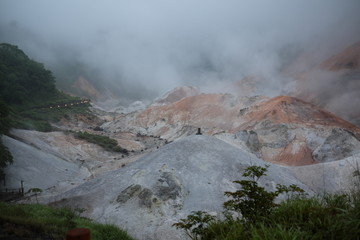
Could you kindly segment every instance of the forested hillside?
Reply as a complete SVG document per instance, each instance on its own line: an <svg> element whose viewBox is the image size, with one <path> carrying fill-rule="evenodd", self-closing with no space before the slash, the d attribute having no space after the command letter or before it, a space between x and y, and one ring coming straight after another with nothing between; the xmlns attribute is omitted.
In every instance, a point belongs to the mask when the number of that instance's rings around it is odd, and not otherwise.
<svg viewBox="0 0 360 240"><path fill-rule="evenodd" d="M3 42L0 46L0 98L8 104L21 104L38 103L42 100L50 98L58 94L58 92L55 87L55 80L50 71L46 70L42 64L30 59L24 52L17 47Z"/></svg>
<svg viewBox="0 0 360 240"><path fill-rule="evenodd" d="M10 111L11 127L40 130L41 131L51 131L51 127L50 122L57 121L64 117L68 116L74 113L86 113L88 105L87 100L85 104L66 104L69 103L79 102L80 98L67 95L56 89L55 84L55 79L51 72L45 68L42 64L31 59L20 49L16 46L5 43L0 43L0 101L4 102ZM52 106L60 106L55 108Z"/></svg>

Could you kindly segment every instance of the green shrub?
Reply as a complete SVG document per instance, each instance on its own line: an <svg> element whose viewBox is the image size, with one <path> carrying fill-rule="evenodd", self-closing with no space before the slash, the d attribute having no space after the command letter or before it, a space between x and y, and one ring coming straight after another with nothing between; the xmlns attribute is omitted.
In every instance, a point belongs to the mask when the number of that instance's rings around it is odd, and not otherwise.
<svg viewBox="0 0 360 240"><path fill-rule="evenodd" d="M104 148L105 150L110 151L119 152L128 155L128 150L125 149L120 147L115 139L112 139L107 136L97 135L98 134L93 134L86 132L82 132L80 131L75 133L75 137L81 139L88 141L88 142L96 144Z"/></svg>
<svg viewBox="0 0 360 240"><path fill-rule="evenodd" d="M253 166L246 168L243 176L248 179L234 182L241 185L241 189L234 192L226 192L225 194L233 199L224 203L225 210L223 220L217 219L211 219L211 221L206 221L207 218L200 217L196 214L189 215L186 219L181 219L180 222L174 224L175 227L185 230L192 239L216 239L220 240L255 239L321 239L325 240L330 239L360 239L360 205L359 190L346 195L326 195L308 198L304 195L302 190L296 186L292 185L288 187L278 184L276 192L268 192L263 188L257 185L258 179L265 175L267 168ZM278 204L274 203L275 197L281 193L297 193L289 195L288 199ZM228 214L229 210L238 212L242 217L240 218L234 218ZM201 216L207 216L207 213L201 212ZM198 231L198 226L201 226L200 231Z"/></svg>
<svg viewBox="0 0 360 240"><path fill-rule="evenodd" d="M272 210L276 205L274 201L276 197L283 193L293 192L296 191L301 193L303 190L293 185L289 187L282 185L278 184L275 192L269 192L265 190L265 188L258 185L258 181L261 177L266 175L265 173L267 170L268 166L264 167L256 166L251 166L246 169L242 176L248 178L244 180L235 181L233 182L241 185L241 189L237 191L233 192L225 192L225 196L231 197L231 200L226 201L224 204L224 208L228 210L232 210L240 213L243 220L253 222L257 221L260 218L268 216Z"/></svg>
<svg viewBox="0 0 360 240"><path fill-rule="evenodd" d="M313 239L359 239L355 236L360 236L360 213L351 202L349 196L345 195L326 195L321 198L317 197L297 199L293 199L283 202L271 215L271 221L274 221L288 228L301 228L302 230L313 234Z"/></svg>
<svg viewBox="0 0 360 240"><path fill-rule="evenodd" d="M298 240L306 239L310 239L313 237L310 233L306 232L303 231L297 228L287 228L283 225L278 224L274 224L269 226L262 223L256 225L252 225L250 230L251 234L251 239L254 240L272 240L276 239L287 240L293 240L300 239ZM234 240L236 239L235 237Z"/></svg>
<svg viewBox="0 0 360 240"><path fill-rule="evenodd" d="M185 230L187 235L191 238L194 239L200 239L202 235L203 236L206 235L208 230L207 226L216 219L215 218L215 217L205 212L201 211L195 211L188 215L186 219L180 219L180 222L176 223L173 225L177 228L181 228Z"/></svg>

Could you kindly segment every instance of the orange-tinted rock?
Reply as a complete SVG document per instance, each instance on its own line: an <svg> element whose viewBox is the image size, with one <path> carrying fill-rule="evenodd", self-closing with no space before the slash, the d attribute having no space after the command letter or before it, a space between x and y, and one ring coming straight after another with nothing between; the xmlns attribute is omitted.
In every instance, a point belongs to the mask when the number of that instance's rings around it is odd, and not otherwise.
<svg viewBox="0 0 360 240"><path fill-rule="evenodd" d="M360 129L352 124L314 105L299 99L287 96L280 96L269 99L265 97L236 97L230 94L201 94L193 96L185 97L178 101L162 105L153 105L142 111L128 116L124 116L123 126L136 129L143 133L173 140L183 136L196 134L199 127L204 134L214 135L234 145L241 145L257 156L267 161L285 165L304 165L318 162L339 160L360 149L356 139L360 137ZM340 130L342 138L347 144L343 145L332 138L332 129L343 129L351 134L343 134ZM331 138L331 144L340 145L339 149L328 154L324 153L327 147L325 143L327 138ZM315 150L318 156L312 156Z"/></svg>
<svg viewBox="0 0 360 240"><path fill-rule="evenodd" d="M265 120L269 120L274 123L300 124L307 127L315 127L319 126L330 127L340 127L351 131L360 136L360 129L352 124L314 105L293 97L285 96L278 96L260 104L247 113L244 117L247 121L240 128L242 129L254 127L258 123Z"/></svg>
<svg viewBox="0 0 360 240"><path fill-rule="evenodd" d="M347 48L343 51L333 56L324 62L319 66L323 69L324 69L332 71L337 71L346 69L351 70L360 69L360 42L356 42L356 43Z"/></svg>

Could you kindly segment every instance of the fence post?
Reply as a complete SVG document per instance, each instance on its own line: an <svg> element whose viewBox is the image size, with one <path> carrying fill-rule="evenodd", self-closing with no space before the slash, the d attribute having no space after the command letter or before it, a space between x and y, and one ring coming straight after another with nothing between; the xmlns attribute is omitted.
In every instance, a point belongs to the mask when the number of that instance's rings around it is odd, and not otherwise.
<svg viewBox="0 0 360 240"><path fill-rule="evenodd" d="M25 181L21 180L21 195L24 196L24 191L23 182Z"/></svg>

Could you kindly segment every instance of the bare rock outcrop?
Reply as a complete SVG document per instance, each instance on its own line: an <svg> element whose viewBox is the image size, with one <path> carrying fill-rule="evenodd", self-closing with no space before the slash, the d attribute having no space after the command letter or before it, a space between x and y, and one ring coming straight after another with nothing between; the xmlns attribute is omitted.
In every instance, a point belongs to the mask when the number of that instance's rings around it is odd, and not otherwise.
<svg viewBox="0 0 360 240"><path fill-rule="evenodd" d="M248 149L259 157L267 161L287 165L304 165L321 162L339 160L360 152L360 129L348 122L332 114L302 100L285 96L280 96L264 102L247 110L243 116L245 123L239 127L240 131L236 132L235 137L244 142Z"/></svg>
<svg viewBox="0 0 360 240"><path fill-rule="evenodd" d="M174 228L172 224L187 216L191 211L200 210L216 213L222 212L222 204L225 200L223 193L227 191L232 191L237 188L231 181L239 180L244 169L251 165L265 166L265 162L248 153L243 151L213 137L205 136L191 136L180 139L157 150L122 168L96 178L52 199L52 205L87 208L86 215L98 221L115 224L125 229L132 235L140 240L145 239L187 239L183 232ZM271 164L266 176L259 183L272 191L278 183L287 185L295 184L311 193L310 189L292 176L290 169L280 166Z"/></svg>
<svg viewBox="0 0 360 240"><path fill-rule="evenodd" d="M120 116L115 121L102 125L106 131L123 131L138 132L145 135L152 135L171 140L194 134L201 128L204 134L213 135L242 149L246 149L266 161L287 165L304 165L327 161L335 161L356 153L360 151L359 139L360 129L354 125L314 105L299 99L287 96L279 96L271 99L259 96L251 97L236 97L230 94L201 94L193 96L185 97L177 101L161 105L153 105L142 111ZM342 137L332 137L334 131L343 131ZM328 153L324 153L329 147L333 148L335 145L337 149Z"/></svg>

